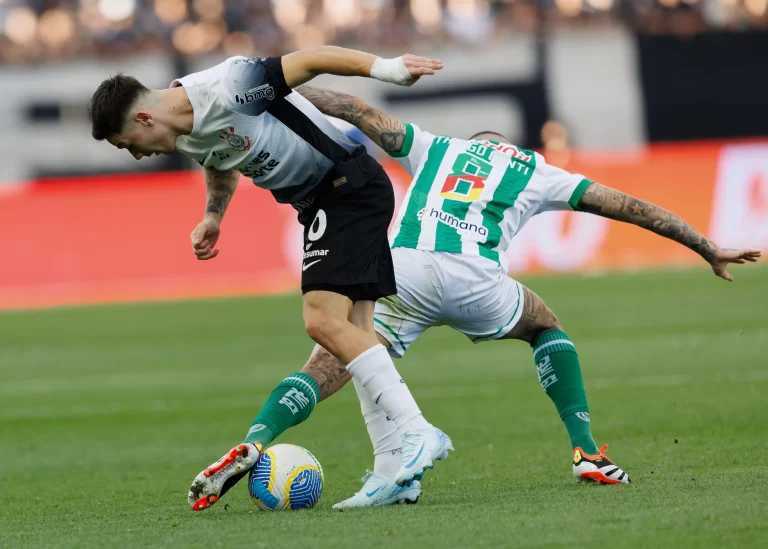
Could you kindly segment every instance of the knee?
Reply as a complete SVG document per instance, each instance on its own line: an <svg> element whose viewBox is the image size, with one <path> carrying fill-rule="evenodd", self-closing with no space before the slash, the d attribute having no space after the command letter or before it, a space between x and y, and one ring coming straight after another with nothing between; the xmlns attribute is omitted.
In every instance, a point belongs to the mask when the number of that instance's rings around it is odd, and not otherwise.
<svg viewBox="0 0 768 549"><path fill-rule="evenodd" d="M531 335L530 343L532 343L542 334L546 332L555 330L562 331L562 327L558 318L552 310L546 307L540 316L538 325Z"/></svg>
<svg viewBox="0 0 768 549"><path fill-rule="evenodd" d="M342 329L342 324L339 320L327 315L324 311L312 308L304 310L304 318L305 330L308 336L317 343L326 348L335 346L332 343L337 335Z"/></svg>
<svg viewBox="0 0 768 549"><path fill-rule="evenodd" d="M535 294L527 288L524 288L525 301L525 308L522 317L519 322L509 333L506 337L508 339L519 339L531 344L542 334L549 331L558 330L563 330L559 320L552 310Z"/></svg>
<svg viewBox="0 0 768 549"><path fill-rule="evenodd" d="M547 308L547 313L543 323L545 327L543 331L558 330L562 330L562 327L558 318L553 311Z"/></svg>

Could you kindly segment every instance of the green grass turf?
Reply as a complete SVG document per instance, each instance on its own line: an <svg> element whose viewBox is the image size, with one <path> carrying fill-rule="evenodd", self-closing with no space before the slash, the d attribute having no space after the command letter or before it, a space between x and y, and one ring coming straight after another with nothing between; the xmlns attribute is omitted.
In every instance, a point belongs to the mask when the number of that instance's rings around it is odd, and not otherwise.
<svg viewBox="0 0 768 549"><path fill-rule="evenodd" d="M359 479L371 462L369 445L351 386L318 407L310 420L278 440L308 446L325 467L326 488L314 510L268 514L256 510L242 484L211 510L196 515L187 508L186 493L192 477L243 437L260 405L278 380L300 368L312 346L302 330L299 296L17 312L0 314L0 547L395 547L586 547L768 547L768 271L763 268L735 268L736 282L728 285L702 269L698 271L588 277L552 277L526 281L557 312L580 353L598 443L611 442L610 455L634 477L631 486L603 487L578 484L571 475L569 441L553 407L538 385L529 349L520 342L494 342L473 346L463 336L444 328L430 331L398 365L429 419L452 435L457 451L425 477L425 492L419 505L336 513L330 505L359 489Z"/></svg>

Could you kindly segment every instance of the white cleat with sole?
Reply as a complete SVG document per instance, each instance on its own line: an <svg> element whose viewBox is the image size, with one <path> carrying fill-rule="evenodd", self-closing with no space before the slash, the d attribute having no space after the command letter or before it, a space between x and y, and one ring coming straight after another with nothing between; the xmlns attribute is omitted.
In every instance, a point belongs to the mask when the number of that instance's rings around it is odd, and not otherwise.
<svg viewBox="0 0 768 549"><path fill-rule="evenodd" d="M578 447L574 449L573 464L573 474L581 480L594 482L599 485L602 484L627 484L631 483L630 477L620 468L615 465L605 454L608 448L607 444L599 449L598 454L591 455L584 452L582 448Z"/></svg>
<svg viewBox="0 0 768 549"><path fill-rule="evenodd" d="M208 508L214 504L232 487L245 476L258 459L261 451L261 443L241 443L234 447L216 462L197 475L190 488L188 495L188 502L193 511L200 511Z"/></svg>
<svg viewBox="0 0 768 549"><path fill-rule="evenodd" d="M416 504L421 493L420 482L414 481L408 486L400 486L395 483L393 475L369 470L362 480L364 484L361 490L348 499L334 505L332 509L341 511L356 508L403 504Z"/></svg>
<svg viewBox="0 0 768 549"><path fill-rule="evenodd" d="M455 450L450 438L438 428L432 426L423 430L406 431L402 437L403 446L402 451L402 462L400 468L393 478L397 485L407 485L412 482L421 480L425 470L433 468L433 461L447 459L449 451Z"/></svg>

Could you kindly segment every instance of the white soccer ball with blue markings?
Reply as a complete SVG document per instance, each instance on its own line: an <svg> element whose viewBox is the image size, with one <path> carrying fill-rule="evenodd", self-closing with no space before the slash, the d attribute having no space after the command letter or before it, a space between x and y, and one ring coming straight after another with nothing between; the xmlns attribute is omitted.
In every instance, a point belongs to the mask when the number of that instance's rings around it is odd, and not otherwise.
<svg viewBox="0 0 768 549"><path fill-rule="evenodd" d="M278 444L263 451L257 462L250 470L248 485L250 496L259 508L266 511L271 511L312 508L320 498L324 481L323 469L317 459L305 448L290 444Z"/></svg>

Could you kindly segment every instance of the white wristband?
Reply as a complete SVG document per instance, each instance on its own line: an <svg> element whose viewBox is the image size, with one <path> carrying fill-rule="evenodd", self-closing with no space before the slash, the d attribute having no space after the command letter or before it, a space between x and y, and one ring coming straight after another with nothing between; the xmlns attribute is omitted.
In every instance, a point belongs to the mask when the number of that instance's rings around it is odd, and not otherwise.
<svg viewBox="0 0 768 549"><path fill-rule="evenodd" d="M377 58L373 63L370 70L370 77L385 82L401 85L407 85L412 79L402 57L391 59L387 59Z"/></svg>

